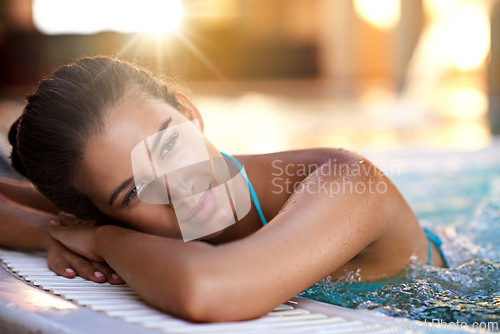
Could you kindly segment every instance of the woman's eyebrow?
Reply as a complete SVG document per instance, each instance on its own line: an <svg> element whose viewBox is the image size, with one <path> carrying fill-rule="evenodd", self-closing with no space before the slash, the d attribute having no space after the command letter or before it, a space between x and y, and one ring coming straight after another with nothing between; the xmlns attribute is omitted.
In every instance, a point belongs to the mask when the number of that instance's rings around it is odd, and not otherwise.
<svg viewBox="0 0 500 334"><path fill-rule="evenodd" d="M111 195L109 199L109 200L108 204L111 206L120 193L126 188L128 187L128 185L135 179L132 177L130 177L122 183L117 187L115 189Z"/></svg>
<svg viewBox="0 0 500 334"><path fill-rule="evenodd" d="M160 126L157 132L152 146L150 152L151 155L153 155L161 139L162 135L162 131L166 129L169 125L172 119L172 117L170 117L164 121ZM115 189L111 195L108 202L108 205L112 207L113 203L121 192L134 180L133 176L123 182L117 187Z"/></svg>
<svg viewBox="0 0 500 334"><path fill-rule="evenodd" d="M170 117L162 123L158 130L156 134L156 136L151 147L150 152L151 156L153 156L155 151L157 148L163 134L162 131L166 129L169 125L172 119L172 117Z"/></svg>

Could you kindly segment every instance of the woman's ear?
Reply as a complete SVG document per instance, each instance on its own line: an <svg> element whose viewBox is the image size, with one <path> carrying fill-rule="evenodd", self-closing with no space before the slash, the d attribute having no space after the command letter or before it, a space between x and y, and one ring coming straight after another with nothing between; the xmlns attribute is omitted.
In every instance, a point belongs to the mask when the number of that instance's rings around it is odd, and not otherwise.
<svg viewBox="0 0 500 334"><path fill-rule="evenodd" d="M184 94L180 93L176 93L176 98L178 103L182 106L182 110L179 110L183 113L192 121L193 121L197 120L199 123L200 129L203 133L204 129L204 123L201 115L199 111L193 103Z"/></svg>

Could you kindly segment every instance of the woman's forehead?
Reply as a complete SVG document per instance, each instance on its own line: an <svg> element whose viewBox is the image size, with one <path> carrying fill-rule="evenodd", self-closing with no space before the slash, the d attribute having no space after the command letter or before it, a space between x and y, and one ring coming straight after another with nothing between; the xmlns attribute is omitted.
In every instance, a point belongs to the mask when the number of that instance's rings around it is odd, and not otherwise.
<svg viewBox="0 0 500 334"><path fill-rule="evenodd" d="M163 122L164 119L170 117L174 120L185 118L183 114L163 100L147 96L136 94L126 94L120 101L118 105L110 109L105 120L107 131L115 131L125 127L129 131L134 131L134 133L146 133L153 128L158 127L158 122Z"/></svg>
<svg viewBox="0 0 500 334"><path fill-rule="evenodd" d="M88 189L89 195L104 199L119 184L132 176L131 155L132 150L137 144L158 131L158 127L168 118L172 118L172 122L182 122L185 117L177 110L165 102L155 99L142 99L124 98L120 104L110 110L104 122L105 132L89 138L85 150L84 159L80 175L90 189Z"/></svg>

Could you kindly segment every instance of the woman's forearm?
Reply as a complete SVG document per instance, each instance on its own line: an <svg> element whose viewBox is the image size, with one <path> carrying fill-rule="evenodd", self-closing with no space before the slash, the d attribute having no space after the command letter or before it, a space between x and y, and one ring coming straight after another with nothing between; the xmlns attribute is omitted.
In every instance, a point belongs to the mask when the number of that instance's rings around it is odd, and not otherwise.
<svg viewBox="0 0 500 334"><path fill-rule="evenodd" d="M106 225L97 229L95 239L96 252L143 298L149 303L163 311L192 320L198 319L196 305L200 305L197 301L202 299L203 295L198 287L200 279L203 279L203 266L199 265L202 257L209 254L215 246L200 242L192 242L186 243L180 240L150 235L111 225Z"/></svg>
<svg viewBox="0 0 500 334"><path fill-rule="evenodd" d="M0 193L10 200L25 206L52 214L57 214L59 211L54 204L41 194L31 183L18 181L5 178L0 178Z"/></svg>
<svg viewBox="0 0 500 334"><path fill-rule="evenodd" d="M0 246L33 251L45 251L48 244L51 238L47 230L47 226L51 220L56 219L55 215L24 206L12 201L1 193L0 194Z"/></svg>

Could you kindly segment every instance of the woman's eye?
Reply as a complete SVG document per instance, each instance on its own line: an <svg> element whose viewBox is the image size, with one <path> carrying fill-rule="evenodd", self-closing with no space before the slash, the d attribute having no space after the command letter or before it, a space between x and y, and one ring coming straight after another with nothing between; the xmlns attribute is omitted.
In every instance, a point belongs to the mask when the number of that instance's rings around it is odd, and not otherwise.
<svg viewBox="0 0 500 334"><path fill-rule="evenodd" d="M164 157L172 150L179 136L180 135L176 132L177 133L172 134L165 142L160 152L160 161L164 162L163 161Z"/></svg>
<svg viewBox="0 0 500 334"><path fill-rule="evenodd" d="M123 204L124 206L128 206L130 201L131 200L136 197L138 193L137 190L136 186L133 186L127 194L124 199Z"/></svg>

